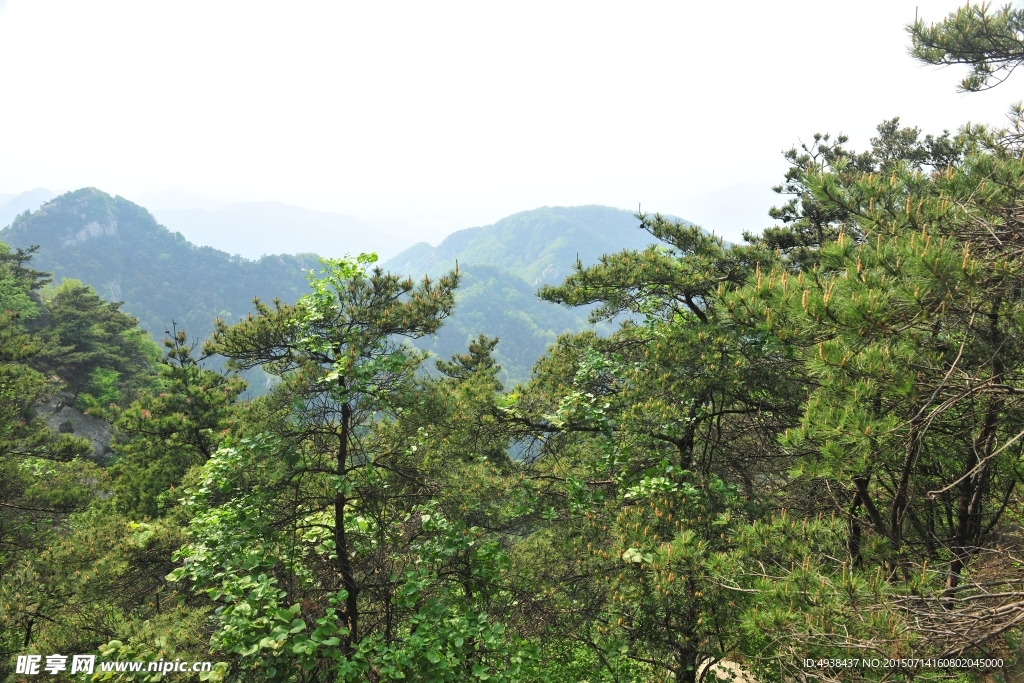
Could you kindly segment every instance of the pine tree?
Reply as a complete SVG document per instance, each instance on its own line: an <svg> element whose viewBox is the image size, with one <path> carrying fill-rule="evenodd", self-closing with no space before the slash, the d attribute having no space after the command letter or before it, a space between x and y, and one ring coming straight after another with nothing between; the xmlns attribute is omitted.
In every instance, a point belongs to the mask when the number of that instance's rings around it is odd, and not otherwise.
<svg viewBox="0 0 1024 683"><path fill-rule="evenodd" d="M65 280L58 286L44 291L43 295L49 319L47 325L38 333L42 344L32 363L42 372L56 376L76 398L87 393L105 393L114 400L130 401L140 389L153 385L156 378L155 367L160 353L145 331L138 329L138 319L120 310L121 303L106 302L90 288L75 280ZM107 408L99 403L86 401L88 407Z"/></svg>
<svg viewBox="0 0 1024 683"><path fill-rule="evenodd" d="M962 91L982 91L1002 83L1024 60L1024 10L1010 5L994 8L988 3L968 4L951 13L939 24L927 24L923 18L917 18L907 28L912 40L912 55L925 63L937 65L968 65L972 72L959 84Z"/></svg>
<svg viewBox="0 0 1024 683"><path fill-rule="evenodd" d="M160 366L161 387L157 392L145 392L125 410L118 413L113 425L115 430L114 451L118 459L111 472L116 479L114 488L118 509L133 518L155 517L176 503L173 488L179 485L189 468L207 461L226 437L232 421L235 401L245 388L245 381L209 370L203 366L204 357L193 358L196 344L189 344L186 331L173 329L163 341L168 353Z"/></svg>

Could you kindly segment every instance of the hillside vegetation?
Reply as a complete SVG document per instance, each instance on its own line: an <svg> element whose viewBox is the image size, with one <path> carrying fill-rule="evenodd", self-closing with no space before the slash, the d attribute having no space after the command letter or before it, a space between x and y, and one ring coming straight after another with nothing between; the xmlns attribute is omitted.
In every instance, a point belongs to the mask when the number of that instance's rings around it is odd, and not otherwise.
<svg viewBox="0 0 1024 683"><path fill-rule="evenodd" d="M468 344L483 333L500 340L492 354L500 368L499 377L508 386L528 380L533 365L556 340L562 334L577 332L588 327L586 312L556 305L538 298L536 291L521 278L494 266L473 265L464 267L460 265L461 283L456 295L455 311L437 334L415 341L416 346L443 359L464 351Z"/></svg>
<svg viewBox="0 0 1024 683"><path fill-rule="evenodd" d="M40 674L74 678L62 653L87 653L97 660L89 680L161 682L176 676L229 683L574 683L1013 682L1024 673L1024 110L1016 107L1009 127L927 135L894 119L882 122L865 150L824 133L789 151L775 227L731 245L690 224L655 214L635 217L650 247L611 250L539 289L541 299L605 323L607 334L584 330L559 336L520 385L503 383L494 334L477 335L448 359L431 359L405 342L435 344L459 305L499 290L509 307L468 320L499 333L533 285L501 265L470 265L416 281L380 268L372 254L324 260L294 301L255 304L251 317L220 320L202 347L174 334L158 355L133 318L77 281L50 284L30 252L0 245L0 679L18 683ZM937 63L964 61L976 67L962 87L976 90L1024 62L1024 9L963 7L940 24L912 26L918 57ZM53 239L70 247L99 242L145 222L142 210L87 190L58 199ZM82 421L53 419L68 403L110 423L109 455L74 433ZM236 373L260 369L278 379L263 396L247 399ZM535 338L567 321L539 317ZM225 374L204 365L212 354L228 360ZM161 249L179 240L165 230L152 239Z"/></svg>

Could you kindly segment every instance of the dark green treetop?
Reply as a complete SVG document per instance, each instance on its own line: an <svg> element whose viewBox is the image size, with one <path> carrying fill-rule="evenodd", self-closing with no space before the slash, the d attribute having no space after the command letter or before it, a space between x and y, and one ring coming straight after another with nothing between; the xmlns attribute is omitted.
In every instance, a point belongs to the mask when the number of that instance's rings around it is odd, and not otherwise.
<svg viewBox="0 0 1024 683"><path fill-rule="evenodd" d="M121 304L104 301L92 288L74 280L65 280L61 285L42 292L50 318L48 325L40 331L41 347L32 363L42 371L54 375L76 396L87 391L102 395L106 393L110 402L121 398L121 389L125 389L125 399L155 380L155 366L159 353L145 331L138 329L138 319L120 310ZM104 392L105 385L113 382L113 387Z"/></svg>

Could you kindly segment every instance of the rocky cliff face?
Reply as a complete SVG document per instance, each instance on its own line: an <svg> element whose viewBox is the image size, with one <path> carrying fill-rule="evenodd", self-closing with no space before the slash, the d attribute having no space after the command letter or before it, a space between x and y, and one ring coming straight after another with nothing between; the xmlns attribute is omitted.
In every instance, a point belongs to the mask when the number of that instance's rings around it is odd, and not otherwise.
<svg viewBox="0 0 1024 683"><path fill-rule="evenodd" d="M91 238L103 236L114 236L117 232L117 221L111 218L107 223L101 225L98 221L92 221L88 223L80 230L71 235L66 237L61 240L63 246L67 247L82 243Z"/></svg>
<svg viewBox="0 0 1024 683"><path fill-rule="evenodd" d="M92 459L101 464L108 463L112 455L111 442L113 434L111 426L105 421L83 413L73 406L74 396L62 392L53 397L50 401L36 409L36 414L57 434L68 433L80 438L88 439L93 445Z"/></svg>

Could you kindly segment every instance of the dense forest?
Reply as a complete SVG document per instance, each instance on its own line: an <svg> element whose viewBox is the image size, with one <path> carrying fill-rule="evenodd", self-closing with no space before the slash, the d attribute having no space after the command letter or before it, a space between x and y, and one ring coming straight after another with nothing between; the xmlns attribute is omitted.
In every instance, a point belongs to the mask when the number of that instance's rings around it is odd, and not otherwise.
<svg viewBox="0 0 1024 683"><path fill-rule="evenodd" d="M561 335L519 384L501 380L497 336L480 335L450 358L432 359L412 345L444 333L460 288L501 273L453 268L418 281L379 267L373 254L321 261L294 303L258 301L246 319L217 321L202 346L174 327L158 349L133 317L80 281L52 282L28 247L0 249L0 676L10 681L35 680L15 670L16 656L91 653L102 661L209 661L199 681L512 681L535 682L897 680L1018 680L1024 670L1024 513L1020 488L1024 430L1024 109L1017 107L1005 128L966 126L955 134L927 135L894 119L881 123L867 150L852 150L843 136L820 135L790 151L775 226L733 245L683 221L641 212L634 217L650 246L606 254L538 290L542 300L583 311L605 328ZM990 87L1024 60L1024 10L971 6L934 25L912 25L914 55L929 63L970 65L965 91ZM99 459L69 420L52 429L43 412L83 412L112 425L111 457ZM186 680L194 674L96 670L93 680ZM257 368L276 378L266 395L244 400L242 373Z"/></svg>

